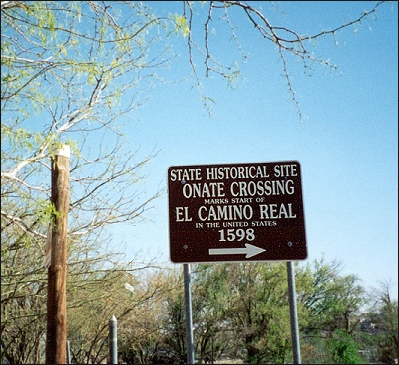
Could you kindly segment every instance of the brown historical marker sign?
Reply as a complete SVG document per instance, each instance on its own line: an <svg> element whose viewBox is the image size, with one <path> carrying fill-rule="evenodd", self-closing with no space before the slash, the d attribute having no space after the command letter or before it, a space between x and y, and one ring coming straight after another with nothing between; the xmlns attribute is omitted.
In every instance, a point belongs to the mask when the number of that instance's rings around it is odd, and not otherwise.
<svg viewBox="0 0 399 365"><path fill-rule="evenodd" d="M171 261L175 263L188 263L238 261L290 261L306 259L307 255L300 164L295 161L282 162L191 166L173 166L168 169L170 250Z"/></svg>

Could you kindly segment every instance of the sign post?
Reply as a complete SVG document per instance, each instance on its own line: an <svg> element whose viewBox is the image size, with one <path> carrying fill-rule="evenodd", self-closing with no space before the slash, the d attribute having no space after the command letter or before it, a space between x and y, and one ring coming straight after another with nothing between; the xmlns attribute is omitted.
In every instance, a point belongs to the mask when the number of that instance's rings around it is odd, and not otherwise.
<svg viewBox="0 0 399 365"><path fill-rule="evenodd" d="M183 264L184 278L185 307L186 336L187 350L187 364L194 364L194 345L193 334L192 311L191 286L191 273L190 264Z"/></svg>
<svg viewBox="0 0 399 365"><path fill-rule="evenodd" d="M294 364L301 364L299 337L298 320L297 316L296 299L295 278L293 266L291 261L286 263L287 268L288 286L288 291L290 311L290 323L291 327L292 347Z"/></svg>
<svg viewBox="0 0 399 365"><path fill-rule="evenodd" d="M299 335L297 321L295 284L292 261L306 259L307 255L300 164L294 160L284 162L243 164L189 166L169 167L168 172L170 256L172 263L184 263L186 286L189 279L188 264L193 263L210 262L287 261L287 270L293 355L295 364L300 364ZM186 290L186 315L188 364L193 363L194 354L192 349L193 340L190 305L191 301L191 292Z"/></svg>

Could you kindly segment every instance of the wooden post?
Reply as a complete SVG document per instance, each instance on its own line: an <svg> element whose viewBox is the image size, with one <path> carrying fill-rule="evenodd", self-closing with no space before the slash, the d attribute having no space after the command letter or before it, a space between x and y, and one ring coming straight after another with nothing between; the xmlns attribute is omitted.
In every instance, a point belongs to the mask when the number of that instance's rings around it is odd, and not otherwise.
<svg viewBox="0 0 399 365"><path fill-rule="evenodd" d="M52 225L51 252L51 259L48 273L47 321L46 354L46 364L65 364L67 360L66 355L67 342L66 337L66 269L68 214L70 185L69 164L70 148L65 145L54 151L54 157L52 157L51 166L52 190L51 200L56 211L53 217Z"/></svg>

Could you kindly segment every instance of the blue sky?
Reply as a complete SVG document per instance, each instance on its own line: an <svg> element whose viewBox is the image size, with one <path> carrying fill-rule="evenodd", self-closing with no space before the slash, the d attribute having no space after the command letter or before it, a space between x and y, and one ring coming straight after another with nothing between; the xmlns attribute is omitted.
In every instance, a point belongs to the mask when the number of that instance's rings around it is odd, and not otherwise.
<svg viewBox="0 0 399 365"><path fill-rule="evenodd" d="M148 102L129 116L129 125L126 131L132 145L141 145L141 153L148 153L155 149L161 153L145 167L149 177L141 183L148 193L167 186L167 169L171 166L290 161L299 161L301 165L308 252L308 262L324 256L327 263L336 260L343 264L342 274L356 274L367 289L378 286L378 282L391 278L394 284L393 293L397 298L398 256L398 16L397 2L383 4L378 10L377 15L359 25L339 31L335 37L321 38L315 48L309 43L309 50L337 65L339 70L333 72L327 68L318 66L307 77L301 64L290 61L289 70L304 119L300 121L282 72L283 66L274 46L261 39L244 17L234 17L243 51L250 55L248 62L238 64L244 78L233 91L225 81L215 76L204 81L205 90L216 103L212 108L213 116L208 116L191 81L160 86L154 89ZM262 2L263 10L275 25L287 26L301 34L318 32L356 18L364 10L371 9L375 2L304 2L275 2L281 11L271 10L269 2ZM127 259L131 259L139 251L165 262L169 260L168 202L166 192L164 198L156 201L154 210L147 216L150 220L133 227L119 227L116 242L125 243ZM190 74L184 38L171 36L168 40L179 57L161 76L167 79L178 80ZM220 57L235 57L234 46L221 28L214 40L214 49ZM173 13L180 5L175 2L146 2L159 14ZM204 60L197 59L199 66Z"/></svg>

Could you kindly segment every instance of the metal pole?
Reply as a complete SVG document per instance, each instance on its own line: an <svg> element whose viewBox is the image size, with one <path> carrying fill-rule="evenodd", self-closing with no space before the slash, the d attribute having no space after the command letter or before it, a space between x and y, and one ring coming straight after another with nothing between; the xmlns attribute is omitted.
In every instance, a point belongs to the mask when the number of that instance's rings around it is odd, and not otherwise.
<svg viewBox="0 0 399 365"><path fill-rule="evenodd" d="M291 334L292 340L292 344L293 358L294 364L301 364L300 348L299 341L299 336L298 323L296 303L296 296L295 279L293 266L291 260L286 263L287 268L288 284L288 288L290 311Z"/></svg>
<svg viewBox="0 0 399 365"><path fill-rule="evenodd" d="M184 288L185 294L186 328L187 355L187 364L194 364L194 349L193 336L192 313L192 308L191 289L191 285L190 264L183 264L184 268Z"/></svg>
<svg viewBox="0 0 399 365"><path fill-rule="evenodd" d="M109 348L110 364L118 364L117 347L117 320L116 318L113 314L111 318L109 321Z"/></svg>
<svg viewBox="0 0 399 365"><path fill-rule="evenodd" d="M71 360L70 347L70 342L71 341L67 340L67 364L71 364Z"/></svg>
<svg viewBox="0 0 399 365"><path fill-rule="evenodd" d="M55 150L51 162L51 180L52 186L51 201L55 210L52 218L51 227L51 252L48 269L47 317L46 352L46 364L63 364L67 361L66 354L67 343L66 340L66 329L67 325L66 314L66 274L67 240L68 212L69 204L70 180L69 162L70 152L69 146L64 145Z"/></svg>

